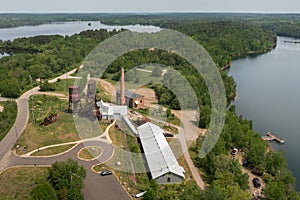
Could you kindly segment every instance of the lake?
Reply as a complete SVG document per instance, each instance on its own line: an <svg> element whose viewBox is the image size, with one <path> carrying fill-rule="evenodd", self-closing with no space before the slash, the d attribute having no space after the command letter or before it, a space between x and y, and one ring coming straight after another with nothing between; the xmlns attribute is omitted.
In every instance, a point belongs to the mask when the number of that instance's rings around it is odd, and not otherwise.
<svg viewBox="0 0 300 200"><path fill-rule="evenodd" d="M285 139L286 144L282 145L272 144L277 150L284 150L290 168L299 182L296 189L300 191L300 161L297 160L298 156L298 146L300 143L300 53L300 44L283 42L286 41L300 41L295 39L289 38L278 37L278 44L276 48L270 52L259 56L240 59L234 61L228 73L233 76L237 84L238 95L234 104L237 108L237 113L253 121L254 130L263 135L270 131ZM102 24L98 21L92 21L90 22L85 21L81 22L72 22L56 23L33 26L23 26L14 28L0 29L0 40L11 40L21 37L27 37L39 35L50 35L54 34L65 35L71 35L89 29L99 29L118 30L122 28L140 32L155 32L160 30L160 27L138 25L118 26L113 26ZM91 26L87 25L91 22ZM0 54L0 58L4 55Z"/></svg>
<svg viewBox="0 0 300 200"><path fill-rule="evenodd" d="M298 161L300 140L300 51L300 43L290 43L293 42L300 42L300 39L282 37L278 37L277 47L270 52L259 56L240 59L233 61L232 65L229 71L229 75L233 76L237 86L237 98L233 104L236 105L237 114L243 116L248 119L253 121L254 130L263 135L270 131L281 138L285 139L285 144L281 146L272 141L272 146L278 150L283 150L288 161L288 167L293 173L297 180L297 191L300 191L300 161Z"/></svg>
<svg viewBox="0 0 300 200"><path fill-rule="evenodd" d="M112 25L106 25L99 22L101 21L77 21L75 22L66 22L46 24L34 26L24 26L9 28L0 29L0 39L4 41L5 40L12 40L16 38L24 37L28 37L40 35L51 35L55 34L64 35L71 35L77 33L79 33L84 30L93 29L103 29L112 30L114 29L119 30L122 28L137 32L155 32L160 30L160 28L155 26L133 25L118 26ZM89 25L90 22L90 27Z"/></svg>

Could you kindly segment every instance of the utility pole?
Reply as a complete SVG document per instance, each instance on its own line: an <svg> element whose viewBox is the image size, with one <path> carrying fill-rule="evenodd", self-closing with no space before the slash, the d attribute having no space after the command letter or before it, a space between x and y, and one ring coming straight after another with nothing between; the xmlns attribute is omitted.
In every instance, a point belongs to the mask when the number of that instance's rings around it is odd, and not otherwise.
<svg viewBox="0 0 300 200"><path fill-rule="evenodd" d="M34 107L34 99L32 93L32 89L31 92L31 96L32 100L31 98L32 102L31 104L32 104L31 108L32 106L31 111L32 111L33 123L35 123L34 109L33 105ZM32 86L32 78L30 74L29 76L31 84L31 88Z"/></svg>
<svg viewBox="0 0 300 200"><path fill-rule="evenodd" d="M18 138L17 127L15 125L15 129L16 141Z"/></svg>

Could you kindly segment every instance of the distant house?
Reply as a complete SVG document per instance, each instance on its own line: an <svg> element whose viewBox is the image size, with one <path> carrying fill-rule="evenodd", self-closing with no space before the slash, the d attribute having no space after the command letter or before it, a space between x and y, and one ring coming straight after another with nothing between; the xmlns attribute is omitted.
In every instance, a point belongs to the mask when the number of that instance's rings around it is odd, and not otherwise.
<svg viewBox="0 0 300 200"><path fill-rule="evenodd" d="M149 122L142 125L137 128L138 133L142 146L147 164L148 169L152 179L156 180L160 184L177 183L181 183L185 177L183 167L179 166L179 165L167 141L164 136L164 131L158 126Z"/></svg>
<svg viewBox="0 0 300 200"><path fill-rule="evenodd" d="M115 119L121 119L122 117L127 115L127 106L111 105L107 103L106 103L101 100L95 104L98 106L100 114L102 119L108 120Z"/></svg>
<svg viewBox="0 0 300 200"><path fill-rule="evenodd" d="M124 92L126 105L127 105L131 108L137 109L145 107L144 106L144 97L141 95L135 93L128 90L125 90ZM116 94L116 100L118 105L120 105L121 104L120 99L120 91L117 91Z"/></svg>

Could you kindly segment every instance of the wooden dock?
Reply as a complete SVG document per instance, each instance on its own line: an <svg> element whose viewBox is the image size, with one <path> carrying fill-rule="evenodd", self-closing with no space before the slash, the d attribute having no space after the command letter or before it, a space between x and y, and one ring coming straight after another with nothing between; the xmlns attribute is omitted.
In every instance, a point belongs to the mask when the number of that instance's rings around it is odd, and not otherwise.
<svg viewBox="0 0 300 200"><path fill-rule="evenodd" d="M281 144L284 144L285 143L284 139L281 138L277 136L270 132L268 132L266 136L262 136L262 139L266 141L275 141Z"/></svg>

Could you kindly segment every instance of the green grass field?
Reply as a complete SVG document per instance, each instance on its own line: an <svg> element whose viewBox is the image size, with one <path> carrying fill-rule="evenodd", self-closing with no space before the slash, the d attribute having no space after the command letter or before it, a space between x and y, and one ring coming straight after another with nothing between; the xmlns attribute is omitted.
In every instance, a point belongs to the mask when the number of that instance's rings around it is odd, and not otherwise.
<svg viewBox="0 0 300 200"><path fill-rule="evenodd" d="M81 149L79 153L79 158L83 159L84 160L91 160L96 158L100 156L101 154L101 148L97 147L88 147Z"/></svg>
<svg viewBox="0 0 300 200"><path fill-rule="evenodd" d="M62 153L70 149L75 145L73 144L69 145L67 145L55 147L48 148L43 150L38 151L30 155L35 156L46 156L53 155L57 154Z"/></svg>
<svg viewBox="0 0 300 200"><path fill-rule="evenodd" d="M48 171L47 168L29 167L20 167L16 168L13 168L9 169L0 175L0 200L27 200L31 199L29 193L35 186L37 181L41 178L39 177L45 177Z"/></svg>
<svg viewBox="0 0 300 200"><path fill-rule="evenodd" d="M22 147L16 151L19 155L35 149L45 146L62 143L68 142L75 141L80 139L78 135L74 124L74 120L72 114L66 112L68 102L60 100L56 97L41 95L35 95L30 103L30 107L33 111L35 118L35 122L33 122L33 116L31 111L30 114L30 119L28 124L25 130L16 143ZM57 114L57 121L47 126L39 125L45 118L51 114ZM27 150L23 151L23 146L27 146Z"/></svg>
<svg viewBox="0 0 300 200"><path fill-rule="evenodd" d="M73 79L62 79L64 80L60 80L59 82L53 83L55 84L54 89L55 87L55 92L64 93L62 94L68 95L69 91L68 92L68 87L74 85L75 80Z"/></svg>

